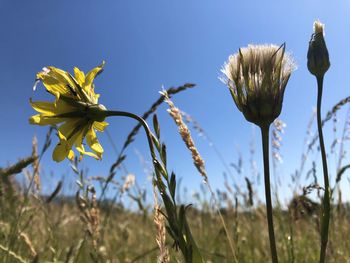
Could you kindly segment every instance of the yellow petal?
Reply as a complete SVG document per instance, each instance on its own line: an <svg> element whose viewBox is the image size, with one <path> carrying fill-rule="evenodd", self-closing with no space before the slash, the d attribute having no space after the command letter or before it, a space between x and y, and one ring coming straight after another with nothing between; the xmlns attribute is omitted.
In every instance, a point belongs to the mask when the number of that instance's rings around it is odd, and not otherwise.
<svg viewBox="0 0 350 263"><path fill-rule="evenodd" d="M90 129L91 127L88 125L84 127L84 131L81 132L77 138L75 142L76 148L80 153L82 159L82 155L87 155L92 157L96 159L101 159L101 155L96 155L95 153L86 151L84 145L82 143L87 133Z"/></svg>
<svg viewBox="0 0 350 263"><path fill-rule="evenodd" d="M98 74L102 72L105 62L103 61L100 65L96 67L87 73L84 84L83 85L83 89L89 97L91 103L95 104L99 103L98 102L99 95L94 93L94 87L93 82L95 78Z"/></svg>
<svg viewBox="0 0 350 263"><path fill-rule="evenodd" d="M54 103L48 102L34 102L31 100L30 99L30 103L34 110L38 111L39 113L43 113L48 116L50 116L55 115L56 111L56 108Z"/></svg>
<svg viewBox="0 0 350 263"><path fill-rule="evenodd" d="M73 160L74 156L74 154L73 150L70 150L67 157L68 159Z"/></svg>
<svg viewBox="0 0 350 263"><path fill-rule="evenodd" d="M69 119L59 127L58 131L58 135L61 140L66 140L70 137L71 137L73 132L76 131L77 128L79 124L82 120L78 118L71 118L73 119Z"/></svg>
<svg viewBox="0 0 350 263"><path fill-rule="evenodd" d="M87 133L86 138L86 140L90 148L100 157L102 157L103 149L96 136L96 134L93 127L91 127Z"/></svg>
<svg viewBox="0 0 350 263"><path fill-rule="evenodd" d="M85 102L89 102L89 99L87 94L86 93L79 84L77 80L72 77L69 73L63 70L53 67L48 67L50 72L46 73L52 76L52 77L56 79L61 83L62 83L66 86L70 93L70 97L72 97L78 100L82 100Z"/></svg>
<svg viewBox="0 0 350 263"><path fill-rule="evenodd" d="M74 70L74 76L77 81L81 87L82 85L83 87L83 85L85 81L85 76L84 72L79 69L80 68L75 67Z"/></svg>
<svg viewBox="0 0 350 263"><path fill-rule="evenodd" d="M102 61L101 65L98 66L93 69L87 73L85 80L84 86L90 87L92 85L93 81L98 74L101 73L105 64L105 61Z"/></svg>
<svg viewBox="0 0 350 263"><path fill-rule="evenodd" d="M55 112L57 115L60 114L72 112L74 112L80 109L81 106L77 103L76 104L70 103L67 102L62 99L64 98L60 99L59 99L55 102L56 112Z"/></svg>
<svg viewBox="0 0 350 263"><path fill-rule="evenodd" d="M75 141L75 145L78 149L78 147L82 147L82 149L84 148L82 142L83 144L83 141L87 133L90 128L90 124L88 123L82 128L81 128Z"/></svg>
<svg viewBox="0 0 350 263"><path fill-rule="evenodd" d="M64 83L68 89L70 91L71 91L69 87L67 86L68 84L72 87L70 88L75 88L75 83L73 79L71 77L69 73L61 69L54 67L48 67L49 71L47 74L48 75L59 81L60 83Z"/></svg>
<svg viewBox="0 0 350 263"><path fill-rule="evenodd" d="M54 161L59 162L63 161L69 154L71 150L69 147L67 142L65 141L61 141L61 142L57 144L53 152L53 153L52 157Z"/></svg>
<svg viewBox="0 0 350 263"><path fill-rule="evenodd" d="M75 148L82 154L80 155L87 155L94 158L100 160L98 159L102 159L94 153L93 152L89 152L85 151L85 149L83 145L81 145Z"/></svg>
<svg viewBox="0 0 350 263"><path fill-rule="evenodd" d="M59 118L48 116L47 116L40 114L36 114L38 115L31 116L29 119L30 124L43 125L52 125L60 123L65 121L67 119L63 118Z"/></svg>
<svg viewBox="0 0 350 263"><path fill-rule="evenodd" d="M77 145L81 145L84 138L86 134L90 127L90 124L85 122L84 120L78 124L71 133L68 138L68 142L71 148L74 144Z"/></svg>
<svg viewBox="0 0 350 263"><path fill-rule="evenodd" d="M68 97L75 98L74 97L71 91L68 87L66 82L62 82L61 80L54 77L50 74L46 72L39 72L36 77L42 81L47 91L54 95L57 99L58 99L60 95L63 95Z"/></svg>
<svg viewBox="0 0 350 263"><path fill-rule="evenodd" d="M74 153L71 148L72 148L72 142L70 141L61 140L56 146L53 152L53 153L52 157L54 161L59 162L63 161L66 157L71 160L74 158Z"/></svg>
<svg viewBox="0 0 350 263"><path fill-rule="evenodd" d="M95 121L93 124L93 128L94 128L99 131L102 132L106 129L105 128L109 125L109 123L105 122L106 121L100 122Z"/></svg>
<svg viewBox="0 0 350 263"><path fill-rule="evenodd" d="M37 102L32 102L34 101L30 100L30 103L34 110L35 110L41 113L46 116L52 116L61 114L71 112L77 111L78 105L76 107L71 104L69 104L61 99L59 99L54 103L41 101Z"/></svg>
<svg viewBox="0 0 350 263"><path fill-rule="evenodd" d="M60 142L57 145L53 153L53 159L58 162L62 161L63 159L67 157L70 159L74 157L74 153L72 150L72 146L75 144L81 144L82 139L80 139L84 137L84 132L86 132L87 131L89 127L84 127L80 128L79 126L75 126L75 121L67 121L67 122L63 124L60 128L64 125L65 125L62 130L58 132L60 138ZM75 128L72 130L68 131L69 133L66 138L61 132L66 133L67 133L67 130L70 126Z"/></svg>

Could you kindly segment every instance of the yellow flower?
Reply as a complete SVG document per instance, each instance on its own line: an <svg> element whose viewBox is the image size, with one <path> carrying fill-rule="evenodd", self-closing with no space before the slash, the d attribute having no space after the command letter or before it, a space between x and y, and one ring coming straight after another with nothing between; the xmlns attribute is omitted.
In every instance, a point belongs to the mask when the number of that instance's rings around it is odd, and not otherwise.
<svg viewBox="0 0 350 263"><path fill-rule="evenodd" d="M95 94L93 81L98 74L103 71L104 61L101 65L93 69L85 75L82 71L75 67L74 70L74 77L67 72L51 66L43 69L41 72L37 73L37 80L33 89L35 89L38 82L42 82L48 92L55 96L55 102L49 102L44 101L36 102L30 101L31 105L39 114L30 117L29 121L31 124L44 125L48 125L61 124L58 129L59 142L56 146L53 152L53 159L58 162L63 161L67 156L70 160L75 156L72 149L73 145L81 155L88 155L98 159L102 159L103 149L96 136L96 130L103 132L108 123L104 121L105 117L106 108L102 105L98 103L99 94ZM84 137L92 152L85 151L83 143Z"/></svg>

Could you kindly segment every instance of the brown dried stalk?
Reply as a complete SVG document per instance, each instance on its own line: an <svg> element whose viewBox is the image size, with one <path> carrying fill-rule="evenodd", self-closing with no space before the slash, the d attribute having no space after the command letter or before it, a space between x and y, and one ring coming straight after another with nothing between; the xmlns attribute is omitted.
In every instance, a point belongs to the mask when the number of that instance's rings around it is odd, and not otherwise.
<svg viewBox="0 0 350 263"><path fill-rule="evenodd" d="M100 213L99 209L97 205L96 194L95 188L91 186L89 187L88 187L87 191L91 193L91 200L87 200L79 195L79 191L77 192L76 197L76 202L79 209L81 213L81 217L80 217L83 223L85 224L86 232L91 238L93 246L96 250L100 237Z"/></svg>
<svg viewBox="0 0 350 263"><path fill-rule="evenodd" d="M154 196L154 221L156 228L157 232L156 237L156 241L159 248L159 253L157 259L157 263L167 263L170 261L170 257L168 249L166 245L166 235L165 220L164 216L161 211L160 206L158 203L156 188L154 186L153 190Z"/></svg>

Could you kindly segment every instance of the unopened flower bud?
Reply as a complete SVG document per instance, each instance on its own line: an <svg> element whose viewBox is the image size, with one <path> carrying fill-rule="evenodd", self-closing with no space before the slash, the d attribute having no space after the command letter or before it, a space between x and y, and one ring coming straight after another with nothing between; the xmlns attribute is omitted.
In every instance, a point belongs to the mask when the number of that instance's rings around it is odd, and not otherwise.
<svg viewBox="0 0 350 263"><path fill-rule="evenodd" d="M311 39L309 43L309 47L307 57L308 60L307 63L308 68L311 74L315 75L317 77L323 77L326 72L330 66L329 56L328 52L324 38L324 25L319 21L314 21L314 32L311 37Z"/></svg>

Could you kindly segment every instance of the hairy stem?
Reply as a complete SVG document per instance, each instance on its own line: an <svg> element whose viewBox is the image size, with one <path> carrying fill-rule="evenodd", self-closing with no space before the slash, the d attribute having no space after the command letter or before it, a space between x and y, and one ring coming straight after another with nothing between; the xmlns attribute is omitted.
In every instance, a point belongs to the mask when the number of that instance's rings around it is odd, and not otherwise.
<svg viewBox="0 0 350 263"><path fill-rule="evenodd" d="M330 219L330 192L328 172L326 155L324 143L322 127L321 112L322 93L323 89L323 76L321 77L317 77L318 92L317 99L317 122L320 148L321 152L323 169L324 179L324 184L325 192L323 200L323 207L321 223L321 242L320 259L319 263L324 263L326 258L326 252L328 240L329 225Z"/></svg>
<svg viewBox="0 0 350 263"><path fill-rule="evenodd" d="M261 125L261 130L263 150L264 172L265 191L266 205L268 227L270 246L272 261L274 263L278 263L278 259L276 245L274 230L273 219L273 213L271 197L270 177L269 164L269 126L271 125Z"/></svg>

